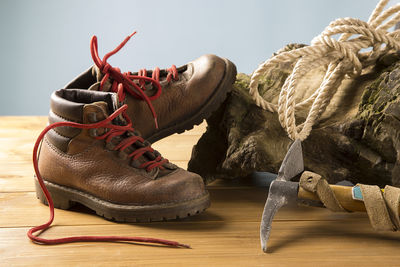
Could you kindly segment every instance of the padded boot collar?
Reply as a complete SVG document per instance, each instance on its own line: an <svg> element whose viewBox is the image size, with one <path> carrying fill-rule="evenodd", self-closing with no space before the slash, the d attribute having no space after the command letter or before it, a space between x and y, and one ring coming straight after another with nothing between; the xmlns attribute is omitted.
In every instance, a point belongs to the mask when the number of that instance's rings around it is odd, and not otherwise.
<svg viewBox="0 0 400 267"><path fill-rule="evenodd" d="M84 90L78 89L61 89L53 93L51 97L51 109L53 113L62 118L66 120L71 121L82 123L83 108L85 104L88 104L96 102L103 101L107 103L109 108L108 112L111 113L118 107L118 102L117 97L115 93L95 91Z"/></svg>
<svg viewBox="0 0 400 267"><path fill-rule="evenodd" d="M49 123L53 123L63 121L68 121L80 123L88 123L84 121L84 110L85 106L89 106L93 103L103 103L104 105L105 113L109 114L115 111L119 107L117 95L115 93L91 91L79 89L61 89L53 93L51 97L51 109L49 113ZM60 150L67 153L70 141L81 133L81 129L70 127L60 127L55 129L50 130L46 135L47 140Z"/></svg>

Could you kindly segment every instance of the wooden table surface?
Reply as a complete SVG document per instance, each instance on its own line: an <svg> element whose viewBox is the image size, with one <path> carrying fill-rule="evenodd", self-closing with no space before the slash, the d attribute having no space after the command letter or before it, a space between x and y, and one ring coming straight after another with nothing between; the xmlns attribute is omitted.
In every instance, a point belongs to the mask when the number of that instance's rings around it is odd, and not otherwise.
<svg viewBox="0 0 400 267"><path fill-rule="evenodd" d="M28 265L33 266L64 266L97 265L109 266L152 265L160 264L186 266L333 266L400 266L400 233L379 233L372 230L365 214L359 213L348 214L334 213L319 208L285 208L280 210L274 220L270 243L270 253L265 254L261 251L259 241L259 223L266 196L266 188L258 186L252 181L237 181L231 182L217 181L208 186L211 196L212 206L204 214L177 221L154 223L141 223L131 224L110 222L93 214L90 210L80 207L70 211L56 210L54 227L43 233L47 237L62 237L72 235L127 235L166 238L192 245L192 249L182 249L123 243L76 243L50 246L33 244L26 236L27 229L47 221L49 214L48 207L39 203L35 196L33 183L32 152L33 143L46 123L46 117L0 117L0 266ZM191 153L191 149L205 128L204 124L181 135L174 135L158 142L154 146L173 162L185 169Z"/></svg>

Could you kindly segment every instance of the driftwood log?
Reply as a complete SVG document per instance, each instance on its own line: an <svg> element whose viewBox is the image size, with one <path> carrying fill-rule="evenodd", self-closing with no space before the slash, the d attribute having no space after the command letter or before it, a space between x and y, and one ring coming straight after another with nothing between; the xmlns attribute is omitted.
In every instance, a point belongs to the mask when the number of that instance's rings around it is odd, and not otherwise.
<svg viewBox="0 0 400 267"><path fill-rule="evenodd" d="M375 65L363 71L362 75L356 78L346 78L334 96L318 124L314 126L310 136L303 143L305 169L321 174L331 183L346 180L357 183L384 185L400 185L400 53L393 53L381 57ZM207 120L208 125L207 130L193 148L191 159L188 166L189 170L200 174L208 182L218 178L232 179L247 176L256 171L266 171L276 173L291 141L281 126L276 113L271 113L256 106L248 93L250 75L238 74L234 89L222 106ZM267 100L276 104L282 84L290 72L292 66L283 64L272 71L272 75L263 79L259 86L260 93ZM325 70L321 68L306 75L297 90L296 102L306 98L321 81ZM297 112L297 121L305 120L306 110Z"/></svg>

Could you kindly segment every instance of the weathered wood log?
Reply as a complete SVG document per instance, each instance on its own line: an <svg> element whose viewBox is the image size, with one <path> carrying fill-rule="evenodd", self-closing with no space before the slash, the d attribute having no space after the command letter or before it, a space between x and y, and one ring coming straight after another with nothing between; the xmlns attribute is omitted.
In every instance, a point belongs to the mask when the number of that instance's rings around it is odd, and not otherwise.
<svg viewBox="0 0 400 267"><path fill-rule="evenodd" d="M363 71L362 75L354 79L346 78L334 96L319 123L314 126L310 136L303 143L305 169L321 174L332 184L342 180L348 180L355 183L400 185L400 53L393 53L384 56L378 60L377 64ZM281 126L276 113L271 113L256 106L248 93L250 75L238 74L234 89L222 106L207 121L208 125L207 130L194 147L188 169L198 173L208 182L218 178L226 178L230 179L247 176L255 171L266 171L276 173L291 141ZM268 101L276 103L282 84L291 71L291 66L282 64L260 82L259 91ZM325 70L321 68L311 72L304 77L296 92L296 102L306 98L320 84ZM298 121L304 120L308 110L296 112Z"/></svg>

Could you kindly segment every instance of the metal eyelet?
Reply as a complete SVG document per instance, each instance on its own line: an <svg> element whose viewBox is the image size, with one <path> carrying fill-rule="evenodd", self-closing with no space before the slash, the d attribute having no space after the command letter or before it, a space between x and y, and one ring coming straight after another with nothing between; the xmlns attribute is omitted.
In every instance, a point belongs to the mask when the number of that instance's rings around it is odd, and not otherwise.
<svg viewBox="0 0 400 267"><path fill-rule="evenodd" d="M127 158L127 154L122 150L119 150L118 155L118 157L124 160Z"/></svg>
<svg viewBox="0 0 400 267"><path fill-rule="evenodd" d="M151 160L155 160L157 156L155 154L151 152L146 152L145 155Z"/></svg>
<svg viewBox="0 0 400 267"><path fill-rule="evenodd" d="M138 169L140 167L141 163L140 164L139 160L135 159L132 159L130 163L130 167L131 166Z"/></svg>
<svg viewBox="0 0 400 267"><path fill-rule="evenodd" d="M148 169L143 170L149 178L153 179L154 181L157 177L159 172L159 168L157 167L155 168L154 168L149 171L146 170Z"/></svg>
<svg viewBox="0 0 400 267"><path fill-rule="evenodd" d="M154 149L153 153L156 157L161 156L161 153L159 151L155 150Z"/></svg>
<svg viewBox="0 0 400 267"><path fill-rule="evenodd" d="M110 142L106 142L105 147L105 148L109 150L113 150L115 147L115 145Z"/></svg>
<svg viewBox="0 0 400 267"><path fill-rule="evenodd" d="M137 147L142 148L146 146L145 144L139 141L138 140L135 144Z"/></svg>
<svg viewBox="0 0 400 267"><path fill-rule="evenodd" d="M146 146L151 146L151 143L146 140L142 143Z"/></svg>
<svg viewBox="0 0 400 267"><path fill-rule="evenodd" d="M91 129L89 129L89 135L92 137L97 137L98 136L98 132L97 129L93 128Z"/></svg>
<svg viewBox="0 0 400 267"><path fill-rule="evenodd" d="M178 166L172 163L168 162L167 162L162 165L162 166L167 169L172 170L174 170L178 168Z"/></svg>

